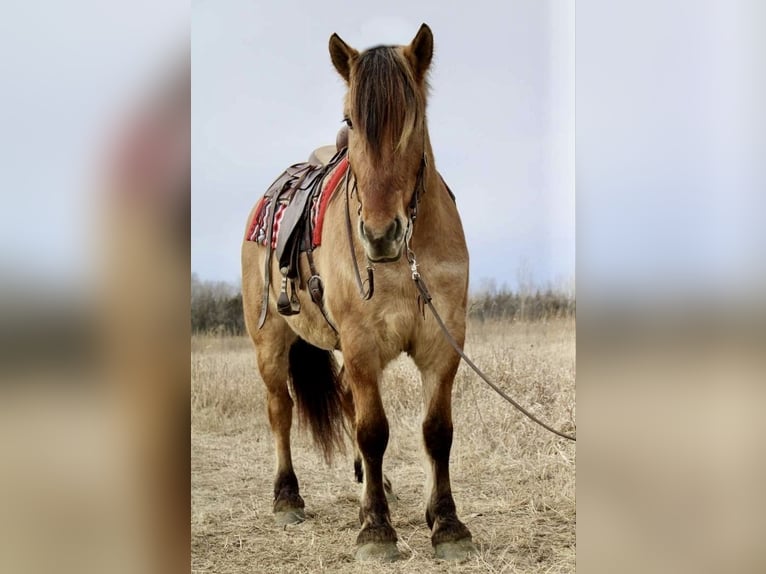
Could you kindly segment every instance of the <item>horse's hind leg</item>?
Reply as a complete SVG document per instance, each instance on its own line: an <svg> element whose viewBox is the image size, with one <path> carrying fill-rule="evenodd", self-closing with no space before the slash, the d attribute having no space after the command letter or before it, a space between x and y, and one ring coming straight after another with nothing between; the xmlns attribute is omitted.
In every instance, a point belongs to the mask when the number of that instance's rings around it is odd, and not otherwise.
<svg viewBox="0 0 766 574"><path fill-rule="evenodd" d="M423 384L425 415L422 427L425 447L430 464L431 476L431 491L428 497L426 512L426 520L432 531L431 539L437 558L452 560L464 559L476 551L468 528L458 519L451 489L449 470L449 459L453 436L451 401L452 386L459 363L459 357L445 344L435 346L442 352L434 353L434 346L427 346L430 352L428 357L413 357L421 372Z"/></svg>
<svg viewBox="0 0 766 574"><path fill-rule="evenodd" d="M301 522L304 518L304 502L299 493L299 484L292 465L290 441L293 402L288 391L288 350L295 337L281 318L268 318L262 329L253 333L259 371L267 389L267 404L269 420L275 442L275 448L277 461L274 485L274 495L273 510L277 523L282 524Z"/></svg>

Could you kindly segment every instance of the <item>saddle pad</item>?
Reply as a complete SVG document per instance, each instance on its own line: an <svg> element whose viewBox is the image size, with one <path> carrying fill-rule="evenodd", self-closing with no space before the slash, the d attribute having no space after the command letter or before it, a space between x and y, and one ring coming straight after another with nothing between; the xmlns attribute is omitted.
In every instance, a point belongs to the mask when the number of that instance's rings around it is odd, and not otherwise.
<svg viewBox="0 0 766 574"><path fill-rule="evenodd" d="M271 246L275 250L279 240L280 227L289 204L296 194L293 189L281 194L267 192L259 201L248 229L247 240L265 245L268 237L268 223L271 218L272 210L275 210ZM348 167L348 161L345 155L330 173L324 176L327 180L327 186L322 181L318 187L318 192L310 199L311 203L310 210L313 248L321 245L321 241L325 212L331 198L338 187ZM284 176L288 174L290 169L300 168L301 164L295 164L276 181L283 180ZM279 196L279 200L274 200L275 196ZM269 188L270 192L274 185Z"/></svg>

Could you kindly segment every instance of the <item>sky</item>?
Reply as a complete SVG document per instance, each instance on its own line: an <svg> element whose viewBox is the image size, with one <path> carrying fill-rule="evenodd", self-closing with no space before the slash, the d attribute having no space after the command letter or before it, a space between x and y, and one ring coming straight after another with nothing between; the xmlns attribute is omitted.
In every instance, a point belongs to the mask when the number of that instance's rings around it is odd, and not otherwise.
<svg viewBox="0 0 766 574"><path fill-rule="evenodd" d="M23 2L5 2L0 9L0 195L3 207L0 211L0 278L10 274L44 276L49 285L82 281L88 268L94 264L92 238L94 180L103 151L124 109L151 87L188 48L189 39L189 3L183 0L140 0L105 2L98 0L73 0L66 2L32 0Z"/></svg>
<svg viewBox="0 0 766 574"><path fill-rule="evenodd" d="M312 3L294 1L264 2L233 0L226 2L198 1L192 2L192 268L202 279L239 281L241 239L249 210L277 175L290 164L305 160L313 148L332 142L341 123L344 84L331 64L326 44L333 31L358 50L381 44L408 44L424 21L434 32L435 52L430 78L432 90L428 106L428 119L437 167L456 195L471 257L471 282L475 289L491 279L514 288L520 279L541 286L572 288L575 270L574 148L574 13L571 3L556 1L496 2L492 1L458 2L397 0L366 4L333 0Z"/></svg>
<svg viewBox="0 0 766 574"><path fill-rule="evenodd" d="M641 2L577 1L553 0L408 2L211 0L52 1L5 2L0 12L0 279L19 272L45 276L46 286L79 279L92 261L92 178L120 111L157 82L192 42L192 270L204 279L238 282L240 242L249 210L268 185L289 164L306 159L313 147L332 142L340 123L344 85L330 63L326 42L334 31L358 49L382 43L409 43L422 22L430 24L436 39L428 117L437 166L456 194L470 249L472 286L477 289L491 279L514 288L521 278L541 285L570 286L576 272L578 290L650 292L695 287L766 292L766 192L766 44L766 4L759 0L645 0Z"/></svg>
<svg viewBox="0 0 766 574"><path fill-rule="evenodd" d="M724 301L739 297L762 297L766 290L766 161L766 42L763 27L766 22L766 4L760 0L647 0L640 2L615 2L611 0L577 1L576 83L577 247L578 293L582 278L595 303L603 293L625 293L631 296L673 295L687 300L690 294L711 294Z"/></svg>

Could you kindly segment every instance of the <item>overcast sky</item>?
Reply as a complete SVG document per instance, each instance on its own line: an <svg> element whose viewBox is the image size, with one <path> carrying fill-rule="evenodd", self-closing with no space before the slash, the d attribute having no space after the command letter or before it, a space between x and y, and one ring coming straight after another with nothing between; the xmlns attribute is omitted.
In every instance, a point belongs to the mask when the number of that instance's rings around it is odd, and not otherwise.
<svg viewBox="0 0 766 574"><path fill-rule="evenodd" d="M0 279L12 274L47 275L47 284L55 288L63 282L79 282L85 278L84 269L93 263L93 209L94 177L121 111L163 77L189 45L189 2L184 0L133 0L129 1L73 0L62 2L31 0L22 2L4 2L0 8L0 198Z"/></svg>
<svg viewBox="0 0 766 574"><path fill-rule="evenodd" d="M471 252L473 287L490 277L515 287L520 271L528 270L538 285L568 283L575 274L575 142L577 158L577 284L614 290L614 284L640 292L673 286L683 292L691 286L752 286L755 273L766 281L766 204L766 116L762 107L766 97L766 3L756 0L645 0L641 2L577 1L576 82L573 2L566 0L373 2L326 0L202 0L191 2L193 87L192 179L193 203L192 269L205 279L238 281L240 243L248 211L269 184L287 165L305 159L313 147L332 141L340 124L343 86L329 60L326 41L334 31L355 47L409 42L423 21L433 28L436 44L429 115L437 165L457 196ZM0 279L20 270L46 275L48 286L82 276L81 267L91 260L90 221L92 178L104 144L121 109L164 74L189 42L189 4L187 0L60 1L5 2L0 10Z"/></svg>
<svg viewBox="0 0 766 574"><path fill-rule="evenodd" d="M236 281L240 273L240 244L248 212L273 179L288 165L306 159L313 148L333 141L342 119L343 83L330 62L327 45L333 31L358 50L380 44L408 44L423 21L432 28L435 39L428 118L437 167L456 194L470 250L472 286L477 287L489 277L513 287L521 274L541 285L569 286L575 272L574 153L574 11L570 2L553 1L496 2L393 1L365 3L334 0L262 2L231 0L192 2L192 194L192 267L202 278Z"/></svg>

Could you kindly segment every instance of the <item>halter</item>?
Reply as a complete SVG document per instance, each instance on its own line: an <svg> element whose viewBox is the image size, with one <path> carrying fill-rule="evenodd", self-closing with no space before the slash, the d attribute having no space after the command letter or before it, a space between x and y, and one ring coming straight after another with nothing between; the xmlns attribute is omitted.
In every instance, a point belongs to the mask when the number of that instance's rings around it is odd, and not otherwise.
<svg viewBox="0 0 766 574"><path fill-rule="evenodd" d="M367 274L366 282L362 280L356 256L350 213L350 193L356 192L361 211L361 202L359 198L356 177L354 177L353 190L349 191L349 176L353 170L350 163L345 175L346 224L349 247L354 269L357 286L360 296L365 301L371 299L374 293L374 267L369 260L366 268ZM414 275L417 271L417 266L414 253L411 249L410 242L414 229L414 225L418 212L418 206L422 196L425 192L424 176L428 161L425 146L423 153L412 196L408 206L408 219L405 234L405 246L407 258Z"/></svg>

